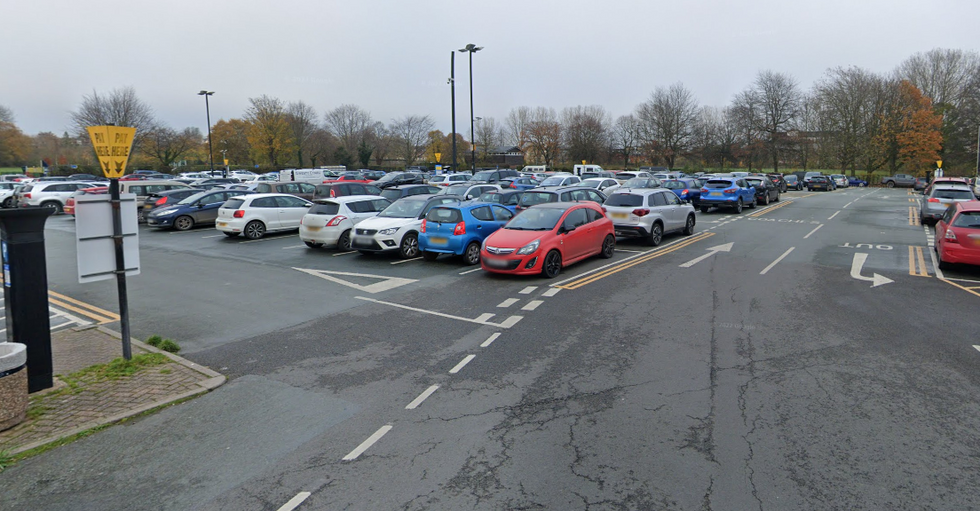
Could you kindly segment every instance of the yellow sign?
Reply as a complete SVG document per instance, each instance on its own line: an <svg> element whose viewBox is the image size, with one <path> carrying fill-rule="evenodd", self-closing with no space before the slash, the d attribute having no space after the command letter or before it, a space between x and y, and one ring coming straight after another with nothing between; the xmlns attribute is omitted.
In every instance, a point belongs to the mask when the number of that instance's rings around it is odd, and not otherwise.
<svg viewBox="0 0 980 511"><path fill-rule="evenodd" d="M107 178L118 178L124 175L135 133L137 128L129 127L105 126L91 126L87 129L104 174Z"/></svg>
<svg viewBox="0 0 980 511"><path fill-rule="evenodd" d="M437 162L440 162L441 160L441 155L443 155L439 152L435 152L434 155Z"/></svg>
<svg viewBox="0 0 980 511"><path fill-rule="evenodd" d="M936 162L937 168L942 168L942 160L937 160Z"/></svg>
<svg viewBox="0 0 980 511"><path fill-rule="evenodd" d="M227 166L229 164L229 160L226 158L223 160L223 164Z"/></svg>

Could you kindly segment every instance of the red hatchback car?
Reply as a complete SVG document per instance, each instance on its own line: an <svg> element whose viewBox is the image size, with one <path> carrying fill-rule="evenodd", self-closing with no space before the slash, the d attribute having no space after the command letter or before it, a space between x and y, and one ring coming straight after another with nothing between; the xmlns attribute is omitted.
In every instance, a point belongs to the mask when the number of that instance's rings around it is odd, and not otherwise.
<svg viewBox="0 0 980 511"><path fill-rule="evenodd" d="M558 275L563 267L595 255L605 258L613 257L615 249L615 235L612 221L605 216L598 204L584 201L537 204L523 211L498 230L485 239L481 253L481 264L483 269L490 272L526 275L531 274L540 274L546 278L553 278Z"/></svg>
<svg viewBox="0 0 980 511"><path fill-rule="evenodd" d="M976 201L960 202L951 204L944 215L936 224L936 249L940 269L947 269L949 264L960 263L975 265L980 265L980 202Z"/></svg>

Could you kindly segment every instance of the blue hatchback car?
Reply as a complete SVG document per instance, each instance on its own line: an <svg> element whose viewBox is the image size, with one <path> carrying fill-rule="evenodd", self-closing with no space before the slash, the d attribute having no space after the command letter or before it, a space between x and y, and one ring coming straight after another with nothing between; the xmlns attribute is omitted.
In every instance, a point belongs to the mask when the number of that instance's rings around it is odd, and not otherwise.
<svg viewBox="0 0 980 511"><path fill-rule="evenodd" d="M662 182L663 187L671 190L683 201L689 201L697 208L700 204L700 194L701 186L697 180L689 178L679 178L677 179L667 179Z"/></svg>
<svg viewBox="0 0 980 511"><path fill-rule="evenodd" d="M418 239L419 248L425 261L433 261L441 254L463 255L464 264L473 265L480 263L480 252L484 239L507 223L515 214L499 204L465 202L467 203L447 204L435 207L430 210L423 221Z"/></svg>
<svg viewBox="0 0 980 511"><path fill-rule="evenodd" d="M255 193L248 190L232 190L214 189L197 193L179 201L173 205L157 208L146 214L146 221L148 226L160 228L172 228L183 231L199 225L213 225L218 215L218 211L225 201L233 197Z"/></svg>
<svg viewBox="0 0 980 511"><path fill-rule="evenodd" d="M706 181L700 192L700 203L699 208L702 213L707 213L712 206L731 208L737 214L741 213L743 206L754 208L757 203L755 188L742 178L712 178Z"/></svg>

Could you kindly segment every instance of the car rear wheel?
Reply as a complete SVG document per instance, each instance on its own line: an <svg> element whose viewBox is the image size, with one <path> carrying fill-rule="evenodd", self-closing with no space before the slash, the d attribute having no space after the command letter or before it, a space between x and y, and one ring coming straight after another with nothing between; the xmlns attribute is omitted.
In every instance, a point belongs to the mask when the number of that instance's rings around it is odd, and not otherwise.
<svg viewBox="0 0 980 511"><path fill-rule="evenodd" d="M139 223L143 223L145 222L145 218L144 211L142 207L141 207L137 209L137 222Z"/></svg>
<svg viewBox="0 0 980 511"><path fill-rule="evenodd" d="M615 237L612 235L607 235L603 242L602 249L600 253L600 257L608 259L608 258L612 258L615 252Z"/></svg>
<svg viewBox="0 0 980 511"><path fill-rule="evenodd" d="M323 246L323 243L312 242L310 241L305 241L306 246L310 248L318 248Z"/></svg>
<svg viewBox="0 0 980 511"><path fill-rule="evenodd" d="M176 230L181 231L185 231L193 228L194 222L192 218L188 216L181 216L176 218L173 222L173 226Z"/></svg>
<svg viewBox="0 0 980 511"><path fill-rule="evenodd" d="M13 207L13 199L10 197L4 199L0 205L4 208L9 208Z"/></svg>
<svg viewBox="0 0 980 511"><path fill-rule="evenodd" d="M42 202L41 206L46 208L50 208L54 210L53 214L55 215L59 214L63 212L63 207L59 202L55 201Z"/></svg>
<svg viewBox="0 0 980 511"><path fill-rule="evenodd" d="M769 196L768 192L764 195L764 199L762 203L764 205L768 205L769 203Z"/></svg>
<svg viewBox="0 0 980 511"><path fill-rule="evenodd" d="M733 210L735 214L739 214L742 212L743 208L743 203L741 198L739 198L736 204L733 209Z"/></svg>
<svg viewBox="0 0 980 511"><path fill-rule="evenodd" d="M746 206L749 207L747 208L753 209L757 206L758 202L758 198L756 197L754 197L752 202Z"/></svg>
<svg viewBox="0 0 980 511"><path fill-rule="evenodd" d="M686 224L682 234L689 236L693 234L695 225L695 216L692 214L687 217Z"/></svg>
<svg viewBox="0 0 980 511"><path fill-rule="evenodd" d="M421 255L425 261L435 261L438 257L439 254L435 252L425 251L423 251Z"/></svg>
<svg viewBox="0 0 980 511"><path fill-rule="evenodd" d="M480 252L481 248L479 243L474 241L469 244L466 248L463 255L463 259L465 264L470 265L477 265L480 261Z"/></svg>
<svg viewBox="0 0 980 511"><path fill-rule="evenodd" d="M652 246L658 246L662 240L663 232L663 228L661 224L655 222L652 226L650 236L647 242Z"/></svg>
<svg viewBox="0 0 980 511"><path fill-rule="evenodd" d="M894 181L890 181L886 183L886 187L890 188L894 188L896 186Z"/></svg>
<svg viewBox="0 0 980 511"><path fill-rule="evenodd" d="M400 256L404 259L410 259L418 256L419 250L417 235L414 233L407 233L403 238L399 250Z"/></svg>
<svg viewBox="0 0 980 511"><path fill-rule="evenodd" d="M266 226L262 222L255 220L245 225L244 232L245 237L251 240L258 239L263 237L266 231Z"/></svg>
<svg viewBox="0 0 980 511"><path fill-rule="evenodd" d="M549 279L558 276L561 270L561 260L562 262L561 254L556 250L552 250L546 255L542 269L542 276Z"/></svg>
<svg viewBox="0 0 980 511"><path fill-rule="evenodd" d="M351 248L351 233L349 229L340 235L337 247L340 250L349 251Z"/></svg>

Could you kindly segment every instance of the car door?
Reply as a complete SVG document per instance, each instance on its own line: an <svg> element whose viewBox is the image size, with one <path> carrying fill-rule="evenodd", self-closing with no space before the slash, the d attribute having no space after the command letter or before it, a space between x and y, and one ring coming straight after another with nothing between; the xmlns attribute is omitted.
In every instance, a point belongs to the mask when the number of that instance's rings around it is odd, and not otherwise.
<svg viewBox="0 0 980 511"><path fill-rule="evenodd" d="M594 233L589 232L587 228L588 223L588 216L585 207L577 207L568 212L561 224L565 231L560 242L564 253L563 260L567 262L577 259L588 253L591 249L593 242Z"/></svg>
<svg viewBox="0 0 980 511"><path fill-rule="evenodd" d="M660 218L665 232L672 229L673 221L670 216L671 214L671 208L668 206L665 193L660 192L652 192L647 197L647 204L654 218ZM674 192L669 192L672 196Z"/></svg>
<svg viewBox="0 0 980 511"><path fill-rule="evenodd" d="M665 227L665 231L669 231L681 229L685 226L686 218L686 211L684 205L676 195L672 192L661 192L667 204L666 209L669 213L670 225Z"/></svg>
<svg viewBox="0 0 980 511"><path fill-rule="evenodd" d="M275 199L278 205L278 216L281 229L298 229L301 221L307 212L310 203L298 197L288 196L276 196Z"/></svg>
<svg viewBox="0 0 980 511"><path fill-rule="evenodd" d="M197 224L206 224L215 222L217 218L218 210L230 195L234 195L234 193L224 192L219 192L207 195L198 200L194 207L192 216Z"/></svg>
<svg viewBox="0 0 980 511"><path fill-rule="evenodd" d="M495 231L501 225L496 220L489 205L475 208L470 211L471 216L477 221L473 227L480 240L484 239ZM468 230L471 227L467 226Z"/></svg>
<svg viewBox="0 0 980 511"><path fill-rule="evenodd" d="M744 204L751 204L755 199L754 195L755 193L754 187L752 187L743 179L737 179L736 184L739 188L739 195L742 199Z"/></svg>

